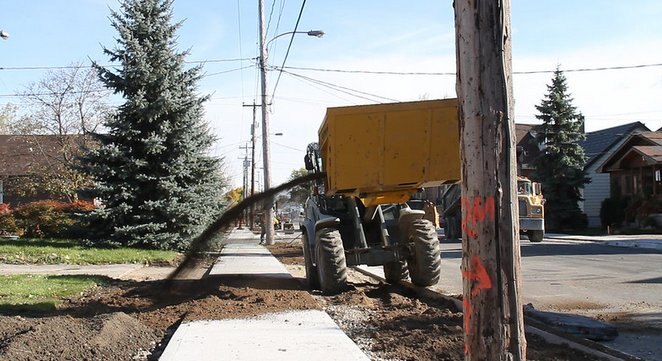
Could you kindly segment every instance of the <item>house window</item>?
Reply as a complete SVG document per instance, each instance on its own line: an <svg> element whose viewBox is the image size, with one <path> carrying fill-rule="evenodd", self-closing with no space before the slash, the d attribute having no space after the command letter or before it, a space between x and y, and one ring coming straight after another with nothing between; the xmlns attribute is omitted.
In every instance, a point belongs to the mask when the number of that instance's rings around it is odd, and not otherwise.
<svg viewBox="0 0 662 361"><path fill-rule="evenodd" d="M662 180L662 170L656 170L655 173L655 181L657 182L661 182Z"/></svg>

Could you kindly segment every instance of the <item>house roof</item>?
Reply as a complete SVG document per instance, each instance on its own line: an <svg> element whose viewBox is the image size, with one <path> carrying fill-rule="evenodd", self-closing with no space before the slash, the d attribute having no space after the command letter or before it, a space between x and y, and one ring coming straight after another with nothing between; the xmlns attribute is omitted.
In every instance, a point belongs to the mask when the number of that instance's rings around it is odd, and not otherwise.
<svg viewBox="0 0 662 361"><path fill-rule="evenodd" d="M30 174L36 169L47 167L52 161L62 157L63 143L73 152L77 152L83 139L81 135L0 135L0 176L17 176Z"/></svg>
<svg viewBox="0 0 662 361"><path fill-rule="evenodd" d="M586 168L590 167L597 160L624 137L636 130L643 131L650 131L642 122L634 122L614 127L586 133L586 139L578 143L581 145L584 150L587 157Z"/></svg>
<svg viewBox="0 0 662 361"><path fill-rule="evenodd" d="M532 124L515 124L516 130L516 144L520 145L519 144L531 130L536 125Z"/></svg>
<svg viewBox="0 0 662 361"><path fill-rule="evenodd" d="M608 170L612 170L619 166L620 161L633 152L635 152L642 156L650 164L655 164L662 161L662 131L653 132L647 131L645 132L634 132L618 147L608 159L603 162L598 169L599 172L604 172Z"/></svg>
<svg viewBox="0 0 662 361"><path fill-rule="evenodd" d="M648 164L653 164L662 163L662 144L657 146L634 146L633 149L642 156L646 160Z"/></svg>

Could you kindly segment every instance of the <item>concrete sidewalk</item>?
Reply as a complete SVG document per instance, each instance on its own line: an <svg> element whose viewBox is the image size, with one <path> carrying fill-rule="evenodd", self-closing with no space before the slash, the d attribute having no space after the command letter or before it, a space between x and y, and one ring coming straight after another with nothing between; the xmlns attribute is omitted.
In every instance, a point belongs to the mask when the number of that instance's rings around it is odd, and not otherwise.
<svg viewBox="0 0 662 361"><path fill-rule="evenodd" d="M66 264L46 265L27 265L5 264L0 264L0 275L28 274L51 275L100 275L120 279L131 273L144 268L143 264L121 264L99 265L70 265Z"/></svg>
<svg viewBox="0 0 662 361"><path fill-rule="evenodd" d="M270 360L370 360L359 348L335 323L327 313L317 310L305 310L266 314L251 318L184 322L178 327L159 360ZM210 271L209 276L272 278L293 278L283 265L264 247L259 245L259 235L255 235L247 230L235 229L228 238L219 258Z"/></svg>
<svg viewBox="0 0 662 361"><path fill-rule="evenodd" d="M640 248L662 250L662 235L657 235L653 234L647 235L619 235L597 236L589 236L573 235L553 233L546 233L545 238L552 240L590 242L597 243L610 246Z"/></svg>

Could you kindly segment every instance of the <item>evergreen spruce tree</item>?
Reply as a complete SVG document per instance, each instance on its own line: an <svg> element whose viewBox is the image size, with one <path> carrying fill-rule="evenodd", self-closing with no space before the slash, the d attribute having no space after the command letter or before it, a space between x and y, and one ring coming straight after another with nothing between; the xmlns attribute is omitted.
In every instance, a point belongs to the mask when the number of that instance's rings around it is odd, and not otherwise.
<svg viewBox="0 0 662 361"><path fill-rule="evenodd" d="M182 249L209 223L220 214L224 181L219 169L221 160L208 156L208 151L214 140L203 120L203 103L208 98L197 95L197 83L200 78L201 67L185 69L184 62L187 52L176 51L176 32L182 23L172 23L172 0L121 0L121 11L111 13L111 24L120 33L114 49L103 48L112 62L118 62L120 66L107 69L95 65L104 84L124 97L124 102L105 124L107 133L96 135L99 147L88 152L84 159L87 172L95 178L94 194L104 205L92 214L91 223L99 242L165 249Z"/></svg>
<svg viewBox="0 0 662 361"><path fill-rule="evenodd" d="M548 92L536 108L539 113L536 118L544 122L536 128L536 141L543 146L542 152L534 161L535 168L534 177L542 183L543 193L546 200L545 207L545 216L548 229L573 228L578 228L586 226L586 217L581 211L577 202L582 200L580 189L591 180L586 177L584 169L586 158L583 148L579 145L579 141L585 139L583 132L584 124L584 117L572 104L572 99L568 91L565 77L562 71L557 68L554 74L551 85L547 86Z"/></svg>

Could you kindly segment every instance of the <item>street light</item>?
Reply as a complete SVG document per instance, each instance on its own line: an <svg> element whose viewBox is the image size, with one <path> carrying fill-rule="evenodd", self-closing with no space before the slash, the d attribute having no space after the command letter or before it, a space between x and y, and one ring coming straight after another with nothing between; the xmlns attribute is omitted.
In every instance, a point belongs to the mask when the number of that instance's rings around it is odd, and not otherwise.
<svg viewBox="0 0 662 361"><path fill-rule="evenodd" d="M7 40L9 38L9 34L5 31L4 30L0 30L0 38L5 39L3 40Z"/></svg>
<svg viewBox="0 0 662 361"><path fill-rule="evenodd" d="M268 49L269 44L278 38L286 35L293 34L307 34L308 36L312 36L320 38L324 36L325 35L324 31L320 30L311 30L309 31L292 31L283 33L278 35L274 37L266 43L265 47L267 47Z"/></svg>
<svg viewBox="0 0 662 361"><path fill-rule="evenodd" d="M261 102L262 124L262 134L264 173L264 190L267 191L271 188L271 167L270 156L269 133L269 122L267 104L267 83L266 79L267 57L267 45L279 37L289 34L303 33L311 36L320 37L324 35L324 32L319 30L313 30L305 32L293 31L279 34L267 42L266 35L264 5L264 0L258 0L260 42L260 53L259 62L261 82ZM266 244L270 245L274 243L273 210L272 207L272 201L270 198L265 207L265 228Z"/></svg>

